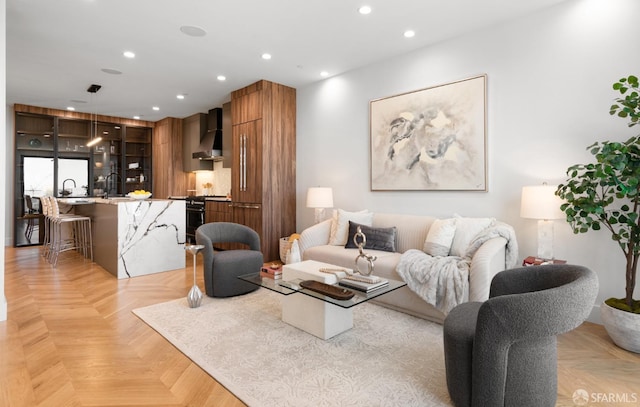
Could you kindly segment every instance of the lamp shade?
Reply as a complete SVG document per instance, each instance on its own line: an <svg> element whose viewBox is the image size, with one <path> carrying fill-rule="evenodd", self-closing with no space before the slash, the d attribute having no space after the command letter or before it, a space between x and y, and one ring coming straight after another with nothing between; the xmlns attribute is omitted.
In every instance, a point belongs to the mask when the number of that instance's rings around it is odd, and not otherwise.
<svg viewBox="0 0 640 407"><path fill-rule="evenodd" d="M561 219L566 217L559 207L564 203L555 193L557 186L543 185L527 186L522 188L520 216L524 218L549 220L552 219Z"/></svg>
<svg viewBox="0 0 640 407"><path fill-rule="evenodd" d="M309 208L329 208L333 207L333 197L332 188L328 187L313 187L308 189L306 205Z"/></svg>

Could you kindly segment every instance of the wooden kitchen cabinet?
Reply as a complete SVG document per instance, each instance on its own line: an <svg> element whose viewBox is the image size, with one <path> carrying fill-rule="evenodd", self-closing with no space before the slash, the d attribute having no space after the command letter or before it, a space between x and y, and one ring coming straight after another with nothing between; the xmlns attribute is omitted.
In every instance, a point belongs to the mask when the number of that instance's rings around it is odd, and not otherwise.
<svg viewBox="0 0 640 407"><path fill-rule="evenodd" d="M295 89L279 84L263 80L231 93L232 140L232 180L233 218L235 222L244 224L256 230L260 236L263 255L266 261L279 259L279 238L296 232L296 181L295 177L296 163L296 93Z"/></svg>
<svg viewBox="0 0 640 407"><path fill-rule="evenodd" d="M205 223L220 222L233 222L232 215L232 211L231 202L219 201L205 201Z"/></svg>
<svg viewBox="0 0 640 407"><path fill-rule="evenodd" d="M262 238L263 234L263 223L262 208L260 204L242 203L232 203L232 216L233 222L245 225L256 231L261 237L261 245L264 249L265 245Z"/></svg>
<svg viewBox="0 0 640 407"><path fill-rule="evenodd" d="M233 157L237 158L237 164L234 168L237 176L232 176L232 188L234 200L238 202L257 203L262 202L262 166L263 155L261 151L262 145L261 141L262 137L261 119L233 126L232 133Z"/></svg>
<svg viewBox="0 0 640 407"><path fill-rule="evenodd" d="M152 183L154 198L159 198L164 199L170 196L180 196L185 195L187 189L189 174L183 171L183 120L169 117L156 122L153 130L152 151L152 165L153 179Z"/></svg>
<svg viewBox="0 0 640 407"><path fill-rule="evenodd" d="M243 224L255 230L260 234L261 228L261 208L259 204L239 204L226 201L211 201L207 200L205 203L205 223L220 222L229 222ZM246 245L239 243L216 243L215 247L222 250L249 249Z"/></svg>

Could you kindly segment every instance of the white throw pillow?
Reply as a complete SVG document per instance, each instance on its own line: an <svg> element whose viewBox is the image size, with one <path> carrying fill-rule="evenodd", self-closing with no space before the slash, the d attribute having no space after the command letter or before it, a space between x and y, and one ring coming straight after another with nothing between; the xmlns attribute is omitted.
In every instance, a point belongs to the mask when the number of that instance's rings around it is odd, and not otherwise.
<svg viewBox="0 0 640 407"><path fill-rule="evenodd" d="M346 244L348 237L349 221L350 221L368 226L372 226L373 217L373 213L366 210L355 212L348 212L338 208L334 213L331 230L331 234L329 242L329 245L334 245L343 246Z"/></svg>
<svg viewBox="0 0 640 407"><path fill-rule="evenodd" d="M450 218L448 219L438 219L434 221L430 228L426 239L424 243L423 251L432 256L447 256L449 255L456 231L456 218Z"/></svg>
<svg viewBox="0 0 640 407"><path fill-rule="evenodd" d="M495 223L495 218L470 218L458 217L456 220L456 229L451 248L450 255L462 257L464 256L470 244L476 237L480 233L491 226Z"/></svg>

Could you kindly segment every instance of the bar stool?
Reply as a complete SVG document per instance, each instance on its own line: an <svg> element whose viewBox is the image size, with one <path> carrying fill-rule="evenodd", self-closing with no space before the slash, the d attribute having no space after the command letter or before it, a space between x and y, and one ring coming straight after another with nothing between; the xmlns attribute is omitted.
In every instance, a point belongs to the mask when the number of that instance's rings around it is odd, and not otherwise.
<svg viewBox="0 0 640 407"><path fill-rule="evenodd" d="M44 217L43 224L44 229L43 248L41 255L46 258L49 259L51 241L50 236L50 225L51 221L50 216L51 216L50 207L51 207L50 203L49 196L43 196L40 198L41 206L41 211Z"/></svg>
<svg viewBox="0 0 640 407"><path fill-rule="evenodd" d="M85 258L93 259L91 223L91 217L71 214L61 214L59 209L58 200L54 197L49 197L49 231L50 237L48 260L55 268L57 265L59 254L65 251L74 250L81 252ZM70 236L66 237L63 233L64 225L70 225Z"/></svg>
<svg viewBox="0 0 640 407"><path fill-rule="evenodd" d="M52 249L52 234L54 217L53 215L52 196L44 196L40 198L41 204L41 211L44 216L44 232L42 256L46 258L51 262ZM58 216L70 216L67 214L58 214Z"/></svg>
<svg viewBox="0 0 640 407"><path fill-rule="evenodd" d="M36 220L40 220L41 214L36 212L33 207L32 199L30 195L25 195L24 198L26 209L24 214L22 218L26 220L27 224L24 235L28 243L31 243L32 235L36 225ZM39 223L37 227L40 227Z"/></svg>
<svg viewBox="0 0 640 407"><path fill-rule="evenodd" d="M40 198L41 202L41 210L44 217L44 232L42 256L46 258L51 262L52 246L52 232L53 228L52 225L54 220L53 213L52 199L55 199L50 196L44 196ZM67 214L60 214L57 216L70 216Z"/></svg>

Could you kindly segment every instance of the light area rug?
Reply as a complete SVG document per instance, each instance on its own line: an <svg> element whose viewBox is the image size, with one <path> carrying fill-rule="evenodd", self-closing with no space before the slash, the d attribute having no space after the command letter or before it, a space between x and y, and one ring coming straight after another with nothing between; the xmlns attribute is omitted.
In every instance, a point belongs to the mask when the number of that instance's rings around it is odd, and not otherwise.
<svg viewBox="0 0 640 407"><path fill-rule="evenodd" d="M369 303L364 303L353 308L354 328L327 340L322 340L281 321L281 295L262 289L246 295L223 299L205 297L200 308L189 308L185 298L137 309L133 312L246 404L253 407L268 406L451 406L446 386L442 339L442 329L440 325Z"/></svg>

